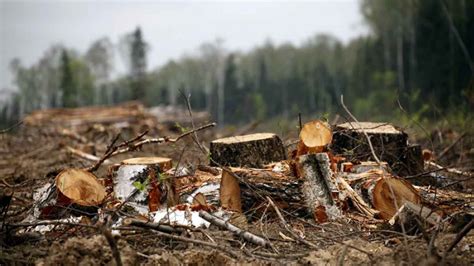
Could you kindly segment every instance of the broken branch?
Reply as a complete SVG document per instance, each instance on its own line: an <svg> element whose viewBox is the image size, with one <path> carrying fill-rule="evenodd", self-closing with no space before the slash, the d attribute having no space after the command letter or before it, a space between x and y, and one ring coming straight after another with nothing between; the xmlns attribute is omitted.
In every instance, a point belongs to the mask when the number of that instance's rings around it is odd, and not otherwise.
<svg viewBox="0 0 474 266"><path fill-rule="evenodd" d="M198 215L207 221L223 229L225 229L233 233L254 244L266 247L270 247L270 243L266 240L259 236L253 234L247 231L245 231L235 226L227 221L225 221L205 211L200 211Z"/></svg>

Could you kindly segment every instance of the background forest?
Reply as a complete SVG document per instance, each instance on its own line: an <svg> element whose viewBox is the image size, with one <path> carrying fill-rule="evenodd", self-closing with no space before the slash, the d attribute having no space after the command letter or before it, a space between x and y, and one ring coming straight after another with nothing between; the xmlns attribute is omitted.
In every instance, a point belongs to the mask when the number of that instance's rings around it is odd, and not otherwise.
<svg viewBox="0 0 474 266"><path fill-rule="evenodd" d="M139 100L149 106L183 104L179 91L191 92L191 104L195 110L207 110L219 124L237 124L276 117L294 119L298 114L322 116L335 113L340 107L340 94L344 95L345 102L359 119L382 120L409 119L418 122L438 120L448 117L465 124L472 120L474 101L474 1L458 0L363 0L361 4L361 11L371 33L344 44L331 35L317 35L298 46L290 44L275 45L269 40L249 52L230 51L225 48L223 40L202 44L195 53L169 62L160 68L149 71L147 65L147 53L153 44L147 43L146 35L151 33L141 31L140 26L126 35L115 45L106 37L95 41L84 54L62 45L53 45L35 65L25 66L18 60L12 60L11 65L18 91L0 108L0 124L9 124L36 109L93 105L111 105L130 100ZM112 78L114 53L118 53L127 65L127 75Z"/></svg>

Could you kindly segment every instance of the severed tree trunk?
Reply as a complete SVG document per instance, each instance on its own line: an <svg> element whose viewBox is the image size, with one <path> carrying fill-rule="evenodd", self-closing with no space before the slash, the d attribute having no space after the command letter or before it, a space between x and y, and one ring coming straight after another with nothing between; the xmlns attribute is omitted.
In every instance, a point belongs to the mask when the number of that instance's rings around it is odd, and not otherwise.
<svg viewBox="0 0 474 266"><path fill-rule="evenodd" d="M57 175L54 183L46 185L40 194L35 209L35 216L42 219L52 219L61 218L68 214L87 215L96 215L97 209L103 202L107 196L106 189L94 174L82 169L75 169L71 168L62 171Z"/></svg>
<svg viewBox="0 0 474 266"><path fill-rule="evenodd" d="M173 166L171 158L153 157L140 157L138 158L133 158L122 161L115 173L114 188L115 195L119 200L133 202L143 205L147 205L149 211L157 211L165 202L169 207L178 203L177 193L173 181L162 174Z"/></svg>
<svg viewBox="0 0 474 266"><path fill-rule="evenodd" d="M407 134L391 125L386 123L358 122L351 122L337 125L334 132L333 137L332 149L334 153L342 155L352 162L363 161L373 161L371 150L364 132L368 135L371 141L375 154L379 157L380 161L386 161L394 172L399 176L412 175L419 173L423 170L420 166L422 159L421 149L418 145L408 146L408 138Z"/></svg>
<svg viewBox="0 0 474 266"><path fill-rule="evenodd" d="M249 217L259 217L264 211L267 205L266 196L272 198L279 208L287 211L299 216L307 216L307 209L302 192L303 180L268 170L258 169L231 168L232 173L223 174L223 179L227 178L232 180L234 177L238 182L221 182L221 199L227 197L227 199L232 199L233 204L231 206L238 206L238 204L234 205L234 203L238 201L239 197L236 193L232 193L230 197L225 195L227 191L240 191L240 199L242 211ZM229 201L221 202L223 204L229 204Z"/></svg>
<svg viewBox="0 0 474 266"><path fill-rule="evenodd" d="M214 140L210 143L211 161L211 165L218 165L240 167L246 167L263 168L264 165L269 163L286 159L286 151L280 138L276 134L270 133L258 133L248 135L236 136Z"/></svg>
<svg viewBox="0 0 474 266"><path fill-rule="evenodd" d="M298 164L299 170L304 180L302 191L305 197L305 200L309 213L312 213L315 220L321 223L329 220L333 220L341 215L341 213L333 197L333 191L337 191L335 186L334 181L330 167L330 161L328 155L325 153L319 153L317 154L311 154L300 156L298 158Z"/></svg>

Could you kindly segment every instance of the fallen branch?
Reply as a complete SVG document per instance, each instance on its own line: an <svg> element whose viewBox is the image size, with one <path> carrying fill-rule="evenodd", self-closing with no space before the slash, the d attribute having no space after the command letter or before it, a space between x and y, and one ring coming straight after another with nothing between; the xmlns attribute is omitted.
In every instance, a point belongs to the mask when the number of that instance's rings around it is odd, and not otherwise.
<svg viewBox="0 0 474 266"><path fill-rule="evenodd" d="M378 211L371 208L358 193L357 194L354 190L347 182L343 177L338 177L338 182L342 185L345 190L345 191L352 200L355 206L359 211L372 218L379 213Z"/></svg>
<svg viewBox="0 0 474 266"><path fill-rule="evenodd" d="M101 160L102 159L96 156L82 151L78 149L72 148L74 147L67 146L66 149L68 152L81 158L88 160L97 162ZM111 162L108 160L104 160L103 163L108 164Z"/></svg>
<svg viewBox="0 0 474 266"><path fill-rule="evenodd" d="M254 244L266 247L270 247L270 243L266 240L259 236L253 234L247 231L245 231L235 226L227 221L225 221L205 211L200 211L199 216L212 224L213 224L223 229L225 229L233 233Z"/></svg>
<svg viewBox="0 0 474 266"><path fill-rule="evenodd" d="M125 148L121 149L119 149L111 153L111 156L114 156L118 154L125 153L129 151L137 150L137 149L146 144L155 143L159 144L160 143L169 142L174 143L187 136L194 133L208 128L213 127L217 124L215 123L210 123L189 131L182 134L176 138L172 138L164 137L160 138L146 139L138 142Z"/></svg>
<svg viewBox="0 0 474 266"><path fill-rule="evenodd" d="M150 229L166 233L180 233L184 231L183 228L178 228L168 225L152 223L139 220L130 218L128 218L123 221L123 225L129 226L133 226L137 227Z"/></svg>
<svg viewBox="0 0 474 266"><path fill-rule="evenodd" d="M459 170L455 168L452 168L444 167L431 161L427 161L429 162L424 162L427 164L434 167L438 168L439 170L443 170L450 173L465 176L470 177L474 177L474 173L467 172Z"/></svg>
<svg viewBox="0 0 474 266"><path fill-rule="evenodd" d="M443 150L439 155L437 159L438 160L439 160L445 156L456 144L466 136L466 133L461 134L451 145L450 145Z"/></svg>

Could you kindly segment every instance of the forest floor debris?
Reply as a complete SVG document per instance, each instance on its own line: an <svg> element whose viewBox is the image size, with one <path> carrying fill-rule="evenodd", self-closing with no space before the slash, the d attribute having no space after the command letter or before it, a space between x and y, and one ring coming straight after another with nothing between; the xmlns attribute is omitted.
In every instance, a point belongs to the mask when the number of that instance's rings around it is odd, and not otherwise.
<svg viewBox="0 0 474 266"><path fill-rule="evenodd" d="M284 143L275 135L268 135L273 141L261 142L258 134L218 141L219 157L207 156L197 144L209 143L216 135L204 121L202 128L186 128L181 133L152 119L137 119L132 123L120 121L121 111L106 110L101 119L82 123L89 111L72 112L74 119L70 124L60 119L69 120L62 115L45 127L47 113L32 115L26 126L20 126L14 134L1 134L0 165L2 218L0 262L7 264L18 262L52 265L60 262L105 264L117 263L114 253L120 255L122 264L222 264L235 263L272 264L302 263L317 264L415 264L445 261L449 264L469 265L473 263L474 235L469 231L474 211L469 169L458 169L454 166L432 169L432 163L447 165L447 158L451 158L456 144L470 139L458 137L449 148L440 148L443 159L440 163L433 157L426 159L422 170L416 163L424 155L418 147L407 158L408 138L399 129L381 130L390 125L378 124L369 131L376 152L385 152L388 163L366 162L370 155L365 136L349 133L352 129L340 125L336 137L328 136L329 125L322 122L311 122L324 130L313 132L308 125L293 152L278 155L278 160L265 155L277 148L279 153ZM38 209L38 198L33 192L50 184L58 184L58 176L64 169L82 169L95 175L107 193L105 197L102 189L62 191L76 205L96 205L95 210L75 209L86 213L50 220L39 219L31 212ZM434 213L414 214L415 223L397 222L402 228L395 227L388 222L400 207L406 208L409 197L415 206L425 206ZM441 184L411 186L411 181L427 178L434 173L441 173L449 180ZM351 145L337 153L331 148L334 142L344 145L338 134L352 134ZM129 178L127 192L117 199L119 175ZM157 156L167 157L174 165L150 162ZM101 203L84 204L83 197L96 200L101 197ZM380 146L392 147L394 142L406 143L384 151ZM397 177L387 173L395 169L403 169ZM126 171L131 165L142 167L136 171ZM146 111L132 107L142 112L138 117L149 117ZM376 134L395 134L397 138L388 137ZM383 215L391 203L390 215ZM306 168L304 156L310 159ZM112 231L113 239L108 236L107 231ZM60 183L68 184L62 176ZM42 227L41 234L33 233ZM380 209L379 202L387 203ZM405 162L402 167L396 162Z"/></svg>

